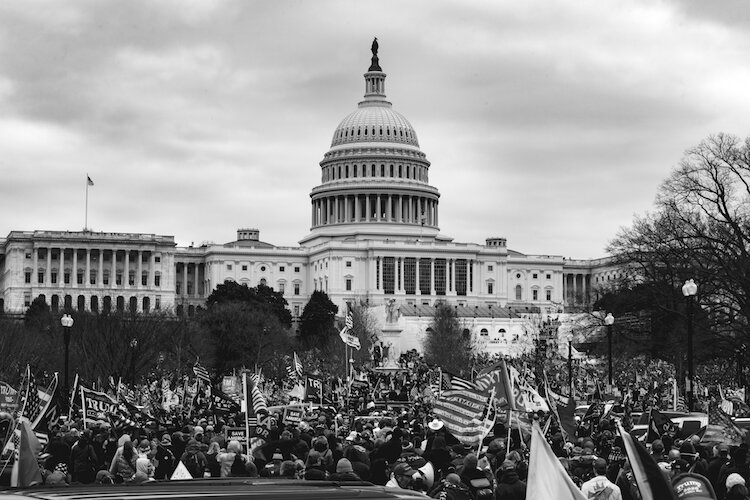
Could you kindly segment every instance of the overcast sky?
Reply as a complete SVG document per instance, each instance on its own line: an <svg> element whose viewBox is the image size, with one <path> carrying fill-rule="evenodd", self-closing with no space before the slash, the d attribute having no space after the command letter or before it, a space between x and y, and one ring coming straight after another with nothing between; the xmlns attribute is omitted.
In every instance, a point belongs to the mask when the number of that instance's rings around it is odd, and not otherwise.
<svg viewBox="0 0 750 500"><path fill-rule="evenodd" d="M84 225L85 181L87 172L96 185L89 188L88 225L95 231L173 234L180 245L233 241L238 227L258 227L263 241L292 247L310 231L310 190L321 182L319 162L328 149L334 129L362 98L372 38L377 35L389 102L411 122L431 166L430 183L440 190L440 232L460 242L482 242L493 235L507 238L509 247L520 252L582 258L601 257L617 230L651 208L659 185L690 148L712 133L750 134L750 3L741 0L716 2L575 0L473 1L230 1L59 1L0 1L0 238L12 230L81 230Z"/></svg>

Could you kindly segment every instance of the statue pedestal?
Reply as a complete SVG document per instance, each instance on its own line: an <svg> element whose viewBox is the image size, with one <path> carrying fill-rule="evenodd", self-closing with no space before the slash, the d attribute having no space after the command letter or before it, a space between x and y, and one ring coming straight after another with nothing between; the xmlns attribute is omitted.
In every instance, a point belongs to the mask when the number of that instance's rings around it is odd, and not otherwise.
<svg viewBox="0 0 750 500"><path fill-rule="evenodd" d="M398 360L401 353L401 337L402 329L395 325L389 325L382 328L380 338L381 342L388 347L389 345L387 358L384 358L381 367L386 368L399 368Z"/></svg>

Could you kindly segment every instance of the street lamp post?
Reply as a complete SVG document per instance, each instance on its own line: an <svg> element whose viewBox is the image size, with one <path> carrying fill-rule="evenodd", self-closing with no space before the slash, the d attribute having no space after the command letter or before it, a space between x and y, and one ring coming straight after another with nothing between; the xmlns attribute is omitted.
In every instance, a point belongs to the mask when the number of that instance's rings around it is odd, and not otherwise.
<svg viewBox="0 0 750 500"><path fill-rule="evenodd" d="M567 335L568 347L568 357L567 361L568 377L569 394L572 398L573 392L573 387L574 385L572 371L572 334Z"/></svg>
<svg viewBox="0 0 750 500"><path fill-rule="evenodd" d="M613 384L613 375L612 352L612 335L613 325L615 320L614 316L609 312L604 319L604 321L607 327L608 347L608 382L610 386Z"/></svg>
<svg viewBox="0 0 750 500"><path fill-rule="evenodd" d="M67 405L70 399L68 382L69 382L68 376L69 368L69 348L71 329L74 322L73 318L68 314L64 314L61 318L61 324L63 328L64 354L64 364L63 385L64 403L66 411L67 409Z"/></svg>
<svg viewBox="0 0 750 500"><path fill-rule="evenodd" d="M131 384L134 388L135 384L135 351L138 345L138 341L135 337L130 341L129 345L131 349L131 364L130 368L131 376Z"/></svg>
<svg viewBox="0 0 750 500"><path fill-rule="evenodd" d="M682 288L682 292L686 299L687 315L687 351L688 373L687 386L686 388L688 400L688 411L693 411L694 407L694 384L693 351L693 307L695 295L697 294L697 286L691 278L685 282Z"/></svg>

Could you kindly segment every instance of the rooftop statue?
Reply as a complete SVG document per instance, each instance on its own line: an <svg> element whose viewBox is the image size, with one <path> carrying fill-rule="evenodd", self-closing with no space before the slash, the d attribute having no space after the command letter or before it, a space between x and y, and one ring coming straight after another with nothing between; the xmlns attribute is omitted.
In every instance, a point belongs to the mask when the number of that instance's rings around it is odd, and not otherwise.
<svg viewBox="0 0 750 500"><path fill-rule="evenodd" d="M372 53L371 64L368 71L383 71L379 65L378 54L378 50L379 46L378 44L377 37L375 37L372 43L371 48Z"/></svg>

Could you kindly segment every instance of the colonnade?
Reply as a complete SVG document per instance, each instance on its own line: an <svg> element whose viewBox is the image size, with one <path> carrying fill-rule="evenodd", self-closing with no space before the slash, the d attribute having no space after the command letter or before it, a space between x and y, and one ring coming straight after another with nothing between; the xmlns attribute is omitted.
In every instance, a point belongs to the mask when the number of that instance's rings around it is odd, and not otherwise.
<svg viewBox="0 0 750 500"><path fill-rule="evenodd" d="M421 196L394 194L359 194L355 195L337 195L317 198L312 201L312 227L330 224L366 222L389 222L419 224L434 227L438 226L438 220L437 199Z"/></svg>
<svg viewBox="0 0 750 500"><path fill-rule="evenodd" d="M591 276L587 273L563 273L563 297L566 305L581 305L588 304L590 300L591 286Z"/></svg>

